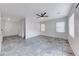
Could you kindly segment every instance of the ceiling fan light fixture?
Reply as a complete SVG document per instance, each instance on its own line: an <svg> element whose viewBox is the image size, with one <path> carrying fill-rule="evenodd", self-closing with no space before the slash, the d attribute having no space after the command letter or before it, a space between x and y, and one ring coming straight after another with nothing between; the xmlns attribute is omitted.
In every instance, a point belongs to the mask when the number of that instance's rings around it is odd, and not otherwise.
<svg viewBox="0 0 79 59"><path fill-rule="evenodd" d="M40 14L35 14L39 17L48 17L48 15L45 15L48 13L45 11Z"/></svg>

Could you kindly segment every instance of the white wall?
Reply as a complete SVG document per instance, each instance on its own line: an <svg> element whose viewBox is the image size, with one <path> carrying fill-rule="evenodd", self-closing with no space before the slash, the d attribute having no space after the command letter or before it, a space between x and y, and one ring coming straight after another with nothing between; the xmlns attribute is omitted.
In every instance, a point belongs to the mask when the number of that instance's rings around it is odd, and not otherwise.
<svg viewBox="0 0 79 59"><path fill-rule="evenodd" d="M40 23L44 23L46 28L45 27L45 32L41 32L41 35L44 35L54 37L64 38L67 39L68 30L67 23L67 18L62 18L58 19L55 19L47 21L42 22ZM65 22L65 32L64 33L58 32L56 30L56 23L59 22Z"/></svg>
<svg viewBox="0 0 79 59"><path fill-rule="evenodd" d="M69 35L74 38L74 12L69 19Z"/></svg>
<svg viewBox="0 0 79 59"><path fill-rule="evenodd" d="M74 15L74 36L73 38L70 34L69 37L68 39L73 51L75 54L76 55L78 55L79 57L79 6L76 10L75 8ZM73 19L72 18L72 20L73 20ZM71 25L71 27L72 27L72 26Z"/></svg>
<svg viewBox="0 0 79 59"><path fill-rule="evenodd" d="M18 30L18 24L16 22L4 21L3 22L2 26L3 24L3 36L9 36L16 35L20 32L18 32L19 28Z"/></svg>
<svg viewBox="0 0 79 59"><path fill-rule="evenodd" d="M10 21L14 19L8 20L4 20L3 18L1 25L2 23L2 31L3 29L2 34L3 36L7 36L18 35L22 36L23 32L22 34L23 30L22 26L23 28L22 23L24 22L20 21Z"/></svg>
<svg viewBox="0 0 79 59"><path fill-rule="evenodd" d="M74 43L73 43L75 48L76 54L77 55L79 56L79 6L78 9L75 10L75 16L74 14L75 19L74 17L74 22L75 26L74 24L75 29L74 27L75 31Z"/></svg>
<svg viewBox="0 0 79 59"><path fill-rule="evenodd" d="M74 37L74 14L72 13L68 20L68 27L69 33L68 40L72 49L75 54L76 54L76 50L75 49L76 47L74 45L75 42Z"/></svg>
<svg viewBox="0 0 79 59"><path fill-rule="evenodd" d="M40 35L39 30L40 26L39 28L39 22L38 24L37 20L28 18L26 18L26 39L36 36Z"/></svg>
<svg viewBox="0 0 79 59"><path fill-rule="evenodd" d="M24 19L20 21L19 20L18 27L19 27L18 32L19 32L18 35L22 37L24 37L24 28L25 24L24 26L25 22L24 24Z"/></svg>

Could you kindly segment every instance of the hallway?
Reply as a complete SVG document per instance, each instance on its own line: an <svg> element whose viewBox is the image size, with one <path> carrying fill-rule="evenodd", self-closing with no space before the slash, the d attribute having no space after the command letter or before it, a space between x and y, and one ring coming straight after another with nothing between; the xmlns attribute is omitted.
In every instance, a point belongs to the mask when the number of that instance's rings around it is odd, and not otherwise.
<svg viewBox="0 0 79 59"><path fill-rule="evenodd" d="M14 37L10 37L4 38L4 40L2 44L2 51L1 56L74 56L74 55L70 46L67 40L58 38L43 36L37 36L26 40L21 38L17 36L12 36Z"/></svg>

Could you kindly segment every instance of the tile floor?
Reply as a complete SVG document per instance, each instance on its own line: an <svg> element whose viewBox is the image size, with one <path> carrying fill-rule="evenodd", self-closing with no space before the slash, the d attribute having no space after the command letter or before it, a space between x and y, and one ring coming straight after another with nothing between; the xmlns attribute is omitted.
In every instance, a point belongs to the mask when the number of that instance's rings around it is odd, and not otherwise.
<svg viewBox="0 0 79 59"><path fill-rule="evenodd" d="M74 56L74 54L67 40L58 38L53 38L55 37L51 38L53 37L41 36L39 36L31 38L26 40L21 38L17 36L13 37L10 37L4 38L4 40L2 44L2 50L0 55L3 56Z"/></svg>

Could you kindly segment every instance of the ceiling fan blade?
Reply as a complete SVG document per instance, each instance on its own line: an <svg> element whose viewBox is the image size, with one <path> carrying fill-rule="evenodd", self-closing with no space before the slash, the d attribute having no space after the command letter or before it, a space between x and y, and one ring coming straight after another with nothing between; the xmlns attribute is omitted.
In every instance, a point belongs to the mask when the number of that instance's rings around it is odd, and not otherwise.
<svg viewBox="0 0 79 59"><path fill-rule="evenodd" d="M42 15L36 14L37 16L41 16Z"/></svg>
<svg viewBox="0 0 79 59"><path fill-rule="evenodd" d="M47 13L45 12L43 13L41 13L41 17L45 17L43 16Z"/></svg>
<svg viewBox="0 0 79 59"><path fill-rule="evenodd" d="M41 15L42 18L44 16L42 12Z"/></svg>
<svg viewBox="0 0 79 59"><path fill-rule="evenodd" d="M48 14L47 16L45 11L44 13L38 14L36 14L37 16L42 17L48 17Z"/></svg>
<svg viewBox="0 0 79 59"><path fill-rule="evenodd" d="M47 14L46 13L45 11L43 15Z"/></svg>
<svg viewBox="0 0 79 59"><path fill-rule="evenodd" d="M75 7L76 9L79 5L79 2L76 7Z"/></svg>

